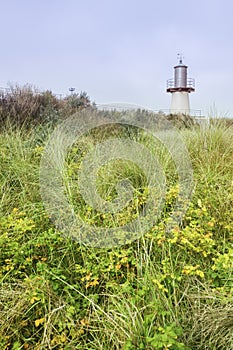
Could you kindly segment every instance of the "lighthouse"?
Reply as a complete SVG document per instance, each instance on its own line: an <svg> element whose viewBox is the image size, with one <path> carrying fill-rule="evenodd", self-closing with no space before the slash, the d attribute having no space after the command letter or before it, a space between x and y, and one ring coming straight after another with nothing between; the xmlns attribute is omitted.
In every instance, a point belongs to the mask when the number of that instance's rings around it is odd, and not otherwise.
<svg viewBox="0 0 233 350"><path fill-rule="evenodd" d="M195 90L195 82L193 78L187 78L187 72L188 66L183 64L183 58L181 54L178 54L178 58L179 62L178 65L174 66L174 78L167 80L167 89L166 91L172 94L172 98L170 110L170 114L185 114L190 115L189 93L196 91Z"/></svg>

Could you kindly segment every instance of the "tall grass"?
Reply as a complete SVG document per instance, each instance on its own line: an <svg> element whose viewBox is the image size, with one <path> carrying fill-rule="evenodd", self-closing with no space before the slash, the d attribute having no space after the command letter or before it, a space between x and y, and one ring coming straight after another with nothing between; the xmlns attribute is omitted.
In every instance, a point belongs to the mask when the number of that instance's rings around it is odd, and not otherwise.
<svg viewBox="0 0 233 350"><path fill-rule="evenodd" d="M212 121L210 127L184 129L180 131L189 152L194 172L195 188L189 208L181 225L174 228L171 237L166 235L166 225L171 207L177 197L177 178L174 165L167 152L161 147L157 153L169 179L166 196L166 202L160 221L138 240L113 249L92 248L63 236L53 225L43 207L39 191L39 170L41 155L51 130L47 127L30 129L6 127L0 134L1 195L0 220L0 349L80 349L127 350L150 349L215 349L228 350L233 348L232 296L233 290L233 240L232 213L233 189L232 185L233 163L232 126ZM132 177L135 187L140 188L138 200L146 201L142 190L146 185L146 181L138 168L119 162L101 169L99 187L105 197L115 197L115 185L121 177ZM77 186L73 172L73 166L81 161L71 149L67 162L66 179L75 203L80 197L74 197ZM80 202L87 221L111 227L110 216L106 218L87 208L84 203ZM84 152L87 144L92 147L95 142L89 134L79 145ZM124 212L129 220L132 211Z"/></svg>

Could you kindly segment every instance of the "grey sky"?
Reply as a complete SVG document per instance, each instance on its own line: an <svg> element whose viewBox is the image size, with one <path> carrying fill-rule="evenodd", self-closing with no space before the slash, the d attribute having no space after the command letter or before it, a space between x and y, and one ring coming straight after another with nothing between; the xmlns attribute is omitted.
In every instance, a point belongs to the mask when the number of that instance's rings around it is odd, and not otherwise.
<svg viewBox="0 0 233 350"><path fill-rule="evenodd" d="M95 103L121 102L137 104L155 109L166 109L170 107L171 96L166 93L166 80L173 76L173 67L177 62L177 52L184 52L184 61L189 67L189 76L196 79L196 92L190 95L191 109L201 109L204 114L214 109L214 113L233 117L233 0L164 1L148 0L140 1L134 0L84 0L29 0L0 0L1 42L1 63L0 86L5 87L9 82L21 84L29 83L43 90L50 89L55 93L68 93L69 86L75 87L77 91L86 91Z"/></svg>

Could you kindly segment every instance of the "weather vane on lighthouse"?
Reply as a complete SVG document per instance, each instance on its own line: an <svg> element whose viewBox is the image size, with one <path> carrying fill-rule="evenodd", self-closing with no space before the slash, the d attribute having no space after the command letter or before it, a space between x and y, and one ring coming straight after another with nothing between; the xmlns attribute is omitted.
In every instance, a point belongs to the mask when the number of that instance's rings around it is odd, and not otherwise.
<svg viewBox="0 0 233 350"><path fill-rule="evenodd" d="M190 115L189 93L195 91L195 82L193 78L187 78L187 68L189 67L183 64L183 55L180 53L178 53L177 57L180 63L174 67L174 78L167 80L167 92L172 93L172 98L170 112L172 114L186 114Z"/></svg>
<svg viewBox="0 0 233 350"><path fill-rule="evenodd" d="M179 64L182 64L182 62L184 58L183 54L182 53L178 53L177 55L178 61L179 59Z"/></svg>

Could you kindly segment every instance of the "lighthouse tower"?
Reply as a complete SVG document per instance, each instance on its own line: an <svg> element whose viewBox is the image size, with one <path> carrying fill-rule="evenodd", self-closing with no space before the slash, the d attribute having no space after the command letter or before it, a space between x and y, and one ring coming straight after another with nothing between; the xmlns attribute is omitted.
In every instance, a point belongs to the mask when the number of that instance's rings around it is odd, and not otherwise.
<svg viewBox="0 0 233 350"><path fill-rule="evenodd" d="M179 64L174 67L174 78L167 80L167 92L172 93L172 98L170 110L170 114L185 114L190 115L189 93L195 91L195 81L191 78L187 78L187 68L189 67L183 64L183 58L181 54L178 54Z"/></svg>

